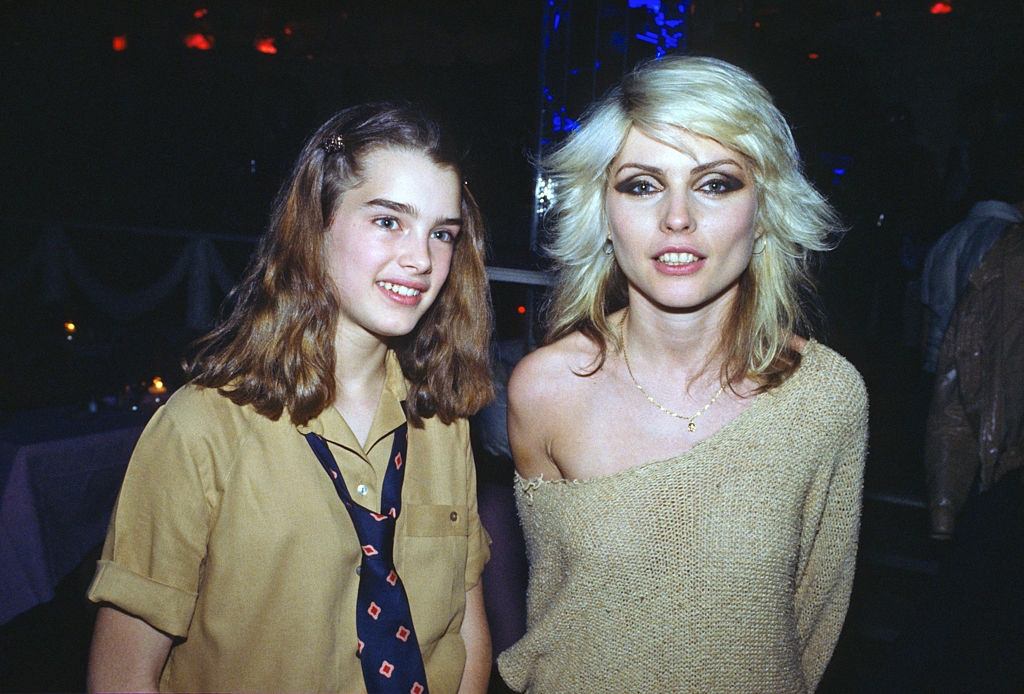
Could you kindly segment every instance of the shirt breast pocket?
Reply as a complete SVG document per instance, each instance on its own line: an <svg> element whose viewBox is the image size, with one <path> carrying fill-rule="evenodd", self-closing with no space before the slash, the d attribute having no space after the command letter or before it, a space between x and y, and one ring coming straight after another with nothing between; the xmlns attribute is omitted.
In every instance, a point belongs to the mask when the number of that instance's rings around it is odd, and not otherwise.
<svg viewBox="0 0 1024 694"><path fill-rule="evenodd" d="M453 626L453 618L464 607L469 525L467 506L454 504L417 504L403 506L400 517L399 540L396 549L396 562L410 598L415 626L421 646L439 638Z"/></svg>

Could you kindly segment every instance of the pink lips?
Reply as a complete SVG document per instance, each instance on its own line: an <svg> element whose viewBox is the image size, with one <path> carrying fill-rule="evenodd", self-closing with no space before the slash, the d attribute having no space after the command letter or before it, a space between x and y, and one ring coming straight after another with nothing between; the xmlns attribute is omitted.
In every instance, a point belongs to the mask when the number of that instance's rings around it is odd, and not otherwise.
<svg viewBox="0 0 1024 694"><path fill-rule="evenodd" d="M406 281L382 280L388 284L413 289L419 292L414 295L410 295L402 294L386 287L381 284L376 284L377 288L390 300L403 305L410 306L418 305L422 301L424 294L430 287L420 283L414 283Z"/></svg>
<svg viewBox="0 0 1024 694"><path fill-rule="evenodd" d="M660 248L654 255L652 259L656 270L661 274L677 276L691 275L697 272L705 265L706 257L693 247L685 246ZM696 257L697 261L681 264L668 264L657 259L668 253L684 254L689 254Z"/></svg>

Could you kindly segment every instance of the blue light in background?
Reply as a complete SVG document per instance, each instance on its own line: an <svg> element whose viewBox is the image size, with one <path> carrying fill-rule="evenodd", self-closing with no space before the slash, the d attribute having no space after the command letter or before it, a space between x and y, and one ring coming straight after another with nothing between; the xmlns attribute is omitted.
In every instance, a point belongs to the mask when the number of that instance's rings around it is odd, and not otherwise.
<svg viewBox="0 0 1024 694"><path fill-rule="evenodd" d="M632 9L644 8L650 13L655 29L650 29L635 34L635 38L655 46L656 57L661 58L670 50L677 49L685 47L684 34L686 3L674 3L675 11L671 12L671 3L668 12L662 11L662 3L658 0L628 0L628 6Z"/></svg>

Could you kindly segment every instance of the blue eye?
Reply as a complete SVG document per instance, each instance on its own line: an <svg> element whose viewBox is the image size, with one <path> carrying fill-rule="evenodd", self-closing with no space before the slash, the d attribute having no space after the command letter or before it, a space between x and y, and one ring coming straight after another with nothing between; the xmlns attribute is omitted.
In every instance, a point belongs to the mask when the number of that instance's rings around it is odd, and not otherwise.
<svg viewBox="0 0 1024 694"><path fill-rule="evenodd" d="M458 236L451 231L446 229L438 229L431 232L431 237L447 243L453 243Z"/></svg>
<svg viewBox="0 0 1024 694"><path fill-rule="evenodd" d="M374 224L386 230L394 230L399 228L399 221L393 217L388 216L386 217L381 217L373 220Z"/></svg>
<svg viewBox="0 0 1024 694"><path fill-rule="evenodd" d="M744 183L739 179L735 177L726 175L719 175L706 181L699 186L699 190L715 195L722 195L744 187Z"/></svg>

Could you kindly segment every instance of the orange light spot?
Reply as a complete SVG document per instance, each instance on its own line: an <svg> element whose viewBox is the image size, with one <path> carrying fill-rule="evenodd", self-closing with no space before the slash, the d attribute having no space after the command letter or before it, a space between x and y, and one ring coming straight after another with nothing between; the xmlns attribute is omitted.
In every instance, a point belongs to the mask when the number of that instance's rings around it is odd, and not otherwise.
<svg viewBox="0 0 1024 694"><path fill-rule="evenodd" d="M949 14L953 12L953 8L951 4L946 2L936 2L930 6L930 14L937 15Z"/></svg>
<svg viewBox="0 0 1024 694"><path fill-rule="evenodd" d="M275 39L272 37L257 37L254 42L254 46L257 51L264 54L272 55L277 54L278 50L275 43Z"/></svg>
<svg viewBox="0 0 1024 694"><path fill-rule="evenodd" d="M527 310L525 306L521 305L519 305L516 310L518 314L522 315L526 313Z"/></svg>
<svg viewBox="0 0 1024 694"><path fill-rule="evenodd" d="M874 13L874 17L879 18L877 17L881 17L882 13L881 10L876 10Z"/></svg>
<svg viewBox="0 0 1024 694"><path fill-rule="evenodd" d="M77 328L76 323L68 321L64 323L64 329L68 334L72 334L76 332Z"/></svg>
<svg viewBox="0 0 1024 694"><path fill-rule="evenodd" d="M293 26L290 22L284 26L283 31L284 35L289 36L293 36L295 31Z"/></svg>
<svg viewBox="0 0 1024 694"><path fill-rule="evenodd" d="M166 393L167 389L161 377L159 375L152 378L151 384L150 384L147 389L149 393L154 395Z"/></svg>
<svg viewBox="0 0 1024 694"><path fill-rule="evenodd" d="M193 17L196 19L200 19L204 17L208 14L208 8L197 8L193 13Z"/></svg>
<svg viewBox="0 0 1024 694"><path fill-rule="evenodd" d="M753 25L755 29L760 29L761 27L762 26L760 21L755 21Z"/></svg>
<svg viewBox="0 0 1024 694"><path fill-rule="evenodd" d="M185 36L183 40L184 45L190 49L205 51L212 50L214 43L214 37L211 35L207 35L200 33L190 33Z"/></svg>
<svg viewBox="0 0 1024 694"><path fill-rule="evenodd" d="M122 52L126 50L127 46L127 37L124 35L120 35L112 37L112 49L116 52Z"/></svg>
<svg viewBox="0 0 1024 694"><path fill-rule="evenodd" d="M820 54L816 52L811 52L807 54L808 59L813 60L817 60L820 58Z"/></svg>

